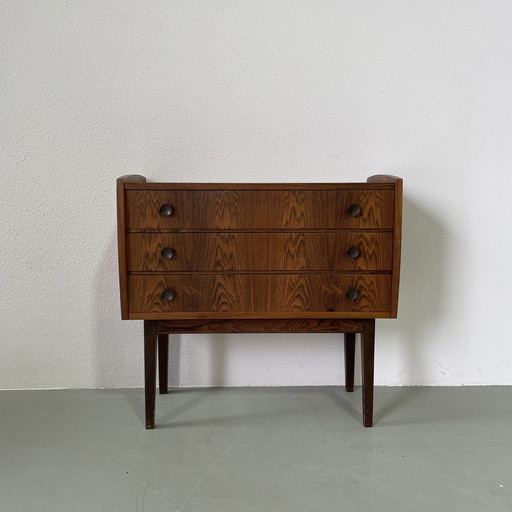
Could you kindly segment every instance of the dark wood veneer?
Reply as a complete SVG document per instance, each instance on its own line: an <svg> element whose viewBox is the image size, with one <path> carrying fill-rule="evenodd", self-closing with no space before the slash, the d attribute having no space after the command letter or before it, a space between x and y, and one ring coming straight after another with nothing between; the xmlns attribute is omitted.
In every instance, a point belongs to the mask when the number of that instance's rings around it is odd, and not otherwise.
<svg viewBox="0 0 512 512"><path fill-rule="evenodd" d="M145 177L133 175L117 179L118 248L122 319L144 319L144 345L146 409L146 428L154 428L157 352L160 394L167 394L169 333L250 333L288 332L345 333L345 386L347 391L354 390L355 333L361 333L363 426L372 426L375 318L393 318L397 316L402 213L402 179L393 176L381 175L371 176L366 183L284 184L231 184L147 183Z"/></svg>
<svg viewBox="0 0 512 512"><path fill-rule="evenodd" d="M130 233L126 234L128 272L145 271L163 272L200 271L310 271L392 271L392 233L359 232L311 233L267 233L228 232L210 233ZM173 255L169 260L162 256L162 252L165 248L172 249ZM349 248L357 248L360 254L356 257L351 257L348 252Z"/></svg>
<svg viewBox="0 0 512 512"><path fill-rule="evenodd" d="M171 334L202 333L310 333L337 333L341 332L352 333L361 332L362 328L361 319L318 319L314 318L278 319L244 319L189 319L163 320L158 322L158 331Z"/></svg>
<svg viewBox="0 0 512 512"><path fill-rule="evenodd" d="M155 397L156 375L156 365L157 329L157 321L144 321L144 361L145 383L145 408L146 428L150 429L154 428L155 420Z"/></svg>
<svg viewBox="0 0 512 512"><path fill-rule="evenodd" d="M170 230L197 229L203 230L254 229L278 230L283 229L352 229L391 228L393 224L393 192L389 190L295 190L291 189L266 191L256 190L130 190L126 191L126 226L131 229L166 229ZM355 216L348 215L348 209L351 204L360 204L362 214ZM168 217L160 214L160 207L165 204L171 205L174 213Z"/></svg>
<svg viewBox="0 0 512 512"><path fill-rule="evenodd" d="M345 330L344 338L345 358L345 388L347 392L354 392L354 380L355 358L355 333Z"/></svg>
<svg viewBox="0 0 512 512"><path fill-rule="evenodd" d="M128 318L128 294L127 271L126 233L126 214L125 191L125 186L130 183L138 183L147 181L145 177L138 175L127 175L117 179L116 184L117 203L118 251L119 274L121 301L121 312L123 320Z"/></svg>
<svg viewBox="0 0 512 512"><path fill-rule="evenodd" d="M394 184L393 226L393 243L392 252L393 256L392 271L391 302L391 317L396 319L398 311L399 284L400 278L401 249L402 229L403 190L403 180L398 177L390 175L375 175L368 178L367 182L380 185L387 184Z"/></svg>
<svg viewBox="0 0 512 512"><path fill-rule="evenodd" d="M229 275L220 274L160 274L156 275L129 275L130 296L129 301L130 311L135 313L194 312L244 313L289 312L315 311L320 318L324 312L350 312L365 313L389 310L390 276L377 274L236 274ZM355 300L350 300L345 296L349 289L359 290L359 297ZM167 288L174 291L174 300L164 300L161 295Z"/></svg>

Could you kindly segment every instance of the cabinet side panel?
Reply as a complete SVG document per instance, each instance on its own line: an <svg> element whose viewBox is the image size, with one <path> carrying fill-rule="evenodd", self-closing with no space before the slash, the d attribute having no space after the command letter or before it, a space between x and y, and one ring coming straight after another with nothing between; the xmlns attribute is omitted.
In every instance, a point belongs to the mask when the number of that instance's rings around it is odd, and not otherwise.
<svg viewBox="0 0 512 512"><path fill-rule="evenodd" d="M125 218L125 195L124 180L120 178L116 181L117 191L117 224L118 246L119 277L120 289L121 313L122 319L128 319L128 280L127 275L126 252Z"/></svg>
<svg viewBox="0 0 512 512"><path fill-rule="evenodd" d="M368 177L367 182L381 186L384 184L394 184L393 219L393 250L392 273L390 306L390 318L397 318L398 308L400 272L401 250L402 226L403 190L403 180L397 176L389 175L376 175Z"/></svg>
<svg viewBox="0 0 512 512"><path fill-rule="evenodd" d="M399 290L400 274L401 254L402 224L403 190L403 179L397 179L395 183L394 217L393 240L393 253L392 272L391 295L391 317L396 319L398 311Z"/></svg>

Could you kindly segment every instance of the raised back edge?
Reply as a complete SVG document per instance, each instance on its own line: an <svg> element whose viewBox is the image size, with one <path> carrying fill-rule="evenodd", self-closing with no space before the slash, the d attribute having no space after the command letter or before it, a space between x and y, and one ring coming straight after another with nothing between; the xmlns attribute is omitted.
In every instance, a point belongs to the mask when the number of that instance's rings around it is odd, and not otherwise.
<svg viewBox="0 0 512 512"><path fill-rule="evenodd" d="M145 177L141 175L127 175L120 177L117 181L121 180L126 183L138 183L145 182L147 181Z"/></svg>
<svg viewBox="0 0 512 512"><path fill-rule="evenodd" d="M398 181L403 181L402 178L392 175L374 175L367 178L367 183L395 183Z"/></svg>

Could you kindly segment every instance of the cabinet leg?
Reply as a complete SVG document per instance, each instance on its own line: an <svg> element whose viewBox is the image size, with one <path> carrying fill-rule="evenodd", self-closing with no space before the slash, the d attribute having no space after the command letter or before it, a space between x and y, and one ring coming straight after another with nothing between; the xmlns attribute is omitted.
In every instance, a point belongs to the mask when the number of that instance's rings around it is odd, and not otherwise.
<svg viewBox="0 0 512 512"><path fill-rule="evenodd" d="M355 356L355 333L344 333L344 344L345 366L345 388L347 392L354 392L354 378Z"/></svg>
<svg viewBox="0 0 512 512"><path fill-rule="evenodd" d="M375 319L364 320L363 331L361 337L361 354L362 376L362 405L363 425L370 428L373 424L373 403L374 381L374 348L375 326Z"/></svg>
<svg viewBox="0 0 512 512"><path fill-rule="evenodd" d="M159 394L168 394L168 364L169 342L169 334L158 334L158 361L159 383Z"/></svg>
<svg viewBox="0 0 512 512"><path fill-rule="evenodd" d="M156 320L144 321L144 361L145 383L145 409L146 429L153 429L155 425L155 406L156 384L156 359L157 337Z"/></svg>

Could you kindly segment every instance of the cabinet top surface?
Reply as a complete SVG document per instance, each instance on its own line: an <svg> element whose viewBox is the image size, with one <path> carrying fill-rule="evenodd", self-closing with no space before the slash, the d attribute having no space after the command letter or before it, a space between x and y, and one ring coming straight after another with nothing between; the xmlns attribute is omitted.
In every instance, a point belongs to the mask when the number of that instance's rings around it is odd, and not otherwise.
<svg viewBox="0 0 512 512"><path fill-rule="evenodd" d="M341 189L382 190L391 190L395 187L394 183L294 183L192 183L148 182L125 182L125 189L154 189L161 190L165 189L180 190L337 190Z"/></svg>

